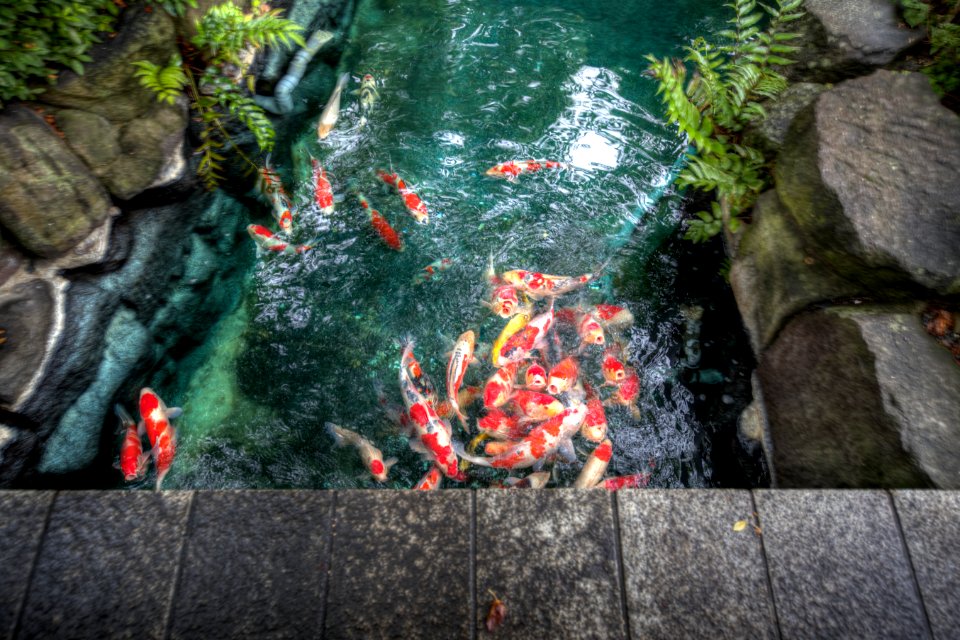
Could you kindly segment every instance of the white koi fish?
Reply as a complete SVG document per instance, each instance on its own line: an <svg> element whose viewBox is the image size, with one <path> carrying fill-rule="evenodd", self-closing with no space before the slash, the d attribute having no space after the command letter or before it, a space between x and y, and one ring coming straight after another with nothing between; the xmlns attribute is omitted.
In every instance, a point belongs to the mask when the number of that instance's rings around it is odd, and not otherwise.
<svg viewBox="0 0 960 640"><path fill-rule="evenodd" d="M383 459L382 452L369 441L354 431L340 427L328 421L325 425L328 432L334 439L337 446L353 445L357 449L365 466L377 482L385 482L390 468L397 462L396 458Z"/></svg>
<svg viewBox="0 0 960 640"><path fill-rule="evenodd" d="M339 116L341 94L344 86L349 79L349 73L344 73L340 77L320 116L317 128L318 140L322 140L327 137L332 130Z"/></svg>

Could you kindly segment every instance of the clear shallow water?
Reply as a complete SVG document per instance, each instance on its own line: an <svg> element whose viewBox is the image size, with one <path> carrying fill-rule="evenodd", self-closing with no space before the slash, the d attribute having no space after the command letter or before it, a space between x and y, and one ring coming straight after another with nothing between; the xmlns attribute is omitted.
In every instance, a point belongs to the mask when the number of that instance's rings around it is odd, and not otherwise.
<svg viewBox="0 0 960 640"><path fill-rule="evenodd" d="M297 222L298 241L316 239L316 249L302 256L261 256L252 270L240 309L221 323L200 367L166 402L181 405L178 457L165 487L375 487L352 449L334 449L322 425L329 420L363 433L388 455L400 458L386 486L410 487L428 467L395 431L377 398L380 388L390 403L401 404L396 375L402 337L414 337L419 361L442 389L448 349L465 329L478 330L480 342L492 343L505 322L479 304L489 295L483 272L492 254L498 272L517 267L568 275L590 272L610 258L609 279L584 292L559 299L562 304L607 302L628 305L638 321L629 334L631 363L641 374L640 420L621 407L607 412L615 452L609 475L651 470L651 486L702 486L710 484L709 452L692 412L690 393L676 381L682 329L669 258L647 260L677 220L676 202L668 197L641 215L652 194L660 191L683 148L673 130L664 127L653 81L643 76L643 53L675 54L692 36L722 28L721 3L691 0L662 3L638 0L517 3L506 1L361 1L340 70L354 75L374 74L382 98L361 128L356 96L345 95L338 128L323 142L316 142L315 121L333 80L320 77L318 95L304 95L308 111L297 116L278 156L284 182L303 205ZM432 214L429 226L416 225L396 196L376 179L374 169L391 167L413 186ZM560 160L568 168L526 176L511 184L482 174L497 161L528 158ZM391 252L372 233L365 213L348 193L358 187L402 235L405 251ZM310 154L326 167L338 197L337 211L326 219L310 206ZM438 258L452 258L455 266L431 282L414 286L413 277ZM582 359L585 378L599 385L599 349ZM480 385L494 369L485 363L468 374L467 383ZM626 223L640 221L626 246L617 238ZM558 465L563 484L578 471L578 465ZM594 445L577 441L584 454Z"/></svg>

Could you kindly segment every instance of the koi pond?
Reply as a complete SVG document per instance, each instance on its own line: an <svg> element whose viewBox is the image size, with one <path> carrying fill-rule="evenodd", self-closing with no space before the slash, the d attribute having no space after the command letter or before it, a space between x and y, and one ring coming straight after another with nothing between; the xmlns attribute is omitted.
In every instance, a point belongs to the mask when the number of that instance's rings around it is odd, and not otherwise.
<svg viewBox="0 0 960 640"><path fill-rule="evenodd" d="M404 405L398 377L403 344L412 339L416 357L444 400L449 354L461 333L475 332L479 362L466 370L463 387L482 386L497 368L483 357L508 322L483 304L491 295L488 264L499 274L515 269L570 276L600 273L585 286L555 298L556 326L542 351L546 370L568 355L577 359L580 378L602 399L620 391L604 383L601 346L580 347L576 324L582 311L600 303L627 307L635 322L606 334L607 347L620 340L625 365L636 370L640 388L631 406L609 402L605 408L613 454L606 477L643 473L643 483L658 487L715 485L710 446L694 410L694 394L684 382L699 365L700 310L677 295L678 260L660 248L679 223L679 199L669 187L685 154L683 141L664 122L654 82L644 75L644 54L676 55L690 38L724 28L721 1L567 0L521 3L504 0L364 0L359 3L339 69L314 68L294 95L299 110L279 126L278 148L271 159L298 210L290 242L314 246L300 255L259 252L236 311L224 319L175 388L156 388L168 405L179 406L177 455L164 488L411 488L431 465L411 448L396 421ZM325 422L356 431L396 462L383 484L374 481L354 447L335 447ZM570 486L596 444L574 436L575 463L560 457L545 464L553 486ZM398 173L423 200L431 218L418 225L396 192L376 176L377 169ZM316 122L339 74L349 73L337 125L326 139L317 141ZM562 166L503 180L484 173L499 162L529 159L558 161ZM471 466L465 483L444 479L443 487L486 486L531 473ZM359 191L399 234L404 250L391 250L376 233L354 193ZM315 206L311 156L325 168L335 196L335 212L326 216ZM452 439L468 447L485 412L480 400L465 407L470 434L451 415ZM356 91L364 74L372 74L379 98L364 115ZM277 230L266 201L252 221ZM547 312L549 299L533 300L533 316ZM423 268L446 258L443 269L428 277ZM152 473L131 487L153 487ZM726 376L726 372L700 370L698 376Z"/></svg>

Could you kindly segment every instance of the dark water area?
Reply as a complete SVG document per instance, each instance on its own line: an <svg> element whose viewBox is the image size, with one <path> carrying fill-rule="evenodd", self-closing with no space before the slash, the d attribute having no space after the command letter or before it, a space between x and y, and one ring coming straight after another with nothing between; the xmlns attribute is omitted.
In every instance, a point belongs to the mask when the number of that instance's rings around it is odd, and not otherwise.
<svg viewBox="0 0 960 640"><path fill-rule="evenodd" d="M413 338L419 360L442 389L449 348L469 328L488 346L506 323L480 304L490 293L483 274L491 258L498 272L519 268L566 275L589 273L609 261L603 278L581 291L559 298L558 307L607 303L628 306L637 321L623 336L630 363L640 374L639 418L621 406L606 410L615 452L608 476L648 471L654 487L756 486L765 482L758 460L738 446L735 417L749 398L750 351L722 276L723 249L695 247L677 238L682 201L670 188L685 145L665 123L653 81L644 75L644 54L675 55L693 37L722 30L726 16L721 2L695 0L661 3L636 0L613 3L570 1L541 3L365 0L361 2L338 70L317 66L294 95L299 111L278 126L279 142L273 160L299 209L293 240L315 245L306 255L259 255L241 292L242 303L181 366L175 381L156 388L169 406L180 405L178 458L164 484L168 488L285 488L410 487L428 467L389 420L382 404L402 405L397 380L401 342ZM323 141L316 140L315 123L337 74L351 73L350 91L367 72L377 79L380 99L362 124L357 97L346 93L336 130ZM356 430L398 461L385 485L372 482L352 448L337 449L322 426L328 421ZM432 213L429 225L418 225L404 210L397 196L376 179L375 169L392 169L411 184ZM498 162L533 158L558 160L566 167L503 182L483 173ZM349 194L359 189L400 233L405 250L392 252L372 232L365 212ZM310 157L317 158L328 171L337 200L335 213L325 216L311 203ZM577 438L578 463L557 463L557 485L568 485L593 445ZM454 266L427 283L414 282L423 267L444 257ZM584 378L599 385L599 348L580 357ZM465 384L482 385L494 368L486 362L468 372ZM470 486L482 486L501 475L480 471ZM266 203L251 218L271 225ZM478 404L468 411L472 421L480 414ZM455 440L471 438L455 427Z"/></svg>

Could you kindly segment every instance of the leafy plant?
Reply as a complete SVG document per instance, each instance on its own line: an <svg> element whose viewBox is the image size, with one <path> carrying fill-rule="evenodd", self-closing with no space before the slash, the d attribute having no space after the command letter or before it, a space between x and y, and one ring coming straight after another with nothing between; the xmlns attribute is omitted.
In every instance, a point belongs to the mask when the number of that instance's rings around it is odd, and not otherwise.
<svg viewBox="0 0 960 640"><path fill-rule="evenodd" d="M197 4L196 0L155 0L153 2L169 14L174 16L183 17L189 8L197 8Z"/></svg>
<svg viewBox="0 0 960 640"><path fill-rule="evenodd" d="M250 97L250 81L245 87L242 79L253 80L244 73L255 50L268 46L304 45L299 24L280 17L280 10L271 9L257 0L253 0L251 13L245 13L231 2L211 7L197 23L197 34L190 40L193 46L186 62L172 60L169 66L161 68L146 61L138 61L136 74L142 84L155 92L159 101L173 102L184 87L188 88L192 98L191 105L203 126L200 136L198 173L208 188L214 189L224 178L224 157L221 152L229 141L233 150L252 168L257 168L233 141L224 124L225 119L234 118L251 131L261 152L272 151L276 133L265 112ZM194 0L177 0L181 4Z"/></svg>
<svg viewBox="0 0 960 640"><path fill-rule="evenodd" d="M716 192L716 200L710 212L699 212L687 228L686 239L702 242L721 232L725 223L731 231L739 228L739 215L751 207L768 181L763 154L742 143L742 132L748 124L766 117L761 100L775 97L787 87L786 79L773 68L793 63L787 56L798 49L789 42L800 36L784 30L784 25L802 17L801 0L777 0L773 7L750 0L735 0L730 5L736 16L729 21L732 27L717 34L726 42L717 45L699 37L688 46L683 60L646 56L650 64L648 72L658 80L658 91L666 107L668 120L676 125L697 151L678 178L679 185ZM693 67L693 74L688 74L687 63Z"/></svg>
<svg viewBox="0 0 960 640"><path fill-rule="evenodd" d="M60 72L67 68L78 74L83 74L83 63L91 61L88 51L96 43L101 41L98 35L112 30L118 11L117 5L111 0L0 0L0 105L14 98L25 100L31 99L56 82Z"/></svg>
<svg viewBox="0 0 960 640"><path fill-rule="evenodd" d="M921 69L929 77L933 87L941 97L957 93L960 88L960 24L954 24L960 10L960 0L954 0L947 11L939 10L929 2L921 0L903 0L903 18L911 27L924 26L929 34L931 62Z"/></svg>

